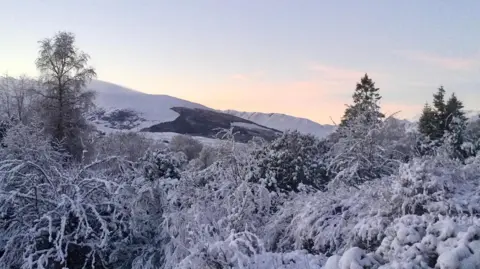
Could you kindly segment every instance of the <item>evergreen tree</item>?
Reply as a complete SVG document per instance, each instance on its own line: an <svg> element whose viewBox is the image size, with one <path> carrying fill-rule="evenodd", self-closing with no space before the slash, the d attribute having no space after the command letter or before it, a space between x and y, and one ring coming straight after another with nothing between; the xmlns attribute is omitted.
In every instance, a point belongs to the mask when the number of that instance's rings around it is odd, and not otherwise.
<svg viewBox="0 0 480 269"><path fill-rule="evenodd" d="M433 97L433 108L426 103L419 121L419 130L424 136L429 138L430 142L429 147L433 146L436 147L446 142L448 143L452 153L452 157L458 158L462 158L466 157L465 151L460 148L465 140L464 135L467 124L467 119L463 110L464 107L462 102L453 93L446 103L445 100L445 89L441 86Z"/></svg>
<svg viewBox="0 0 480 269"><path fill-rule="evenodd" d="M463 103L459 100L458 99L454 93L453 93L447 103L445 107L445 116L446 130L451 131L452 129L450 125L451 125L452 121L456 118L461 122L459 123L465 124L468 120L463 109L464 108Z"/></svg>
<svg viewBox="0 0 480 269"><path fill-rule="evenodd" d="M436 131L437 127L435 123L436 121L436 113L428 103L426 103L423 109L422 114L419 120L419 131L423 134L424 134L431 139L433 139L433 135Z"/></svg>
<svg viewBox="0 0 480 269"><path fill-rule="evenodd" d="M441 85L436 94L433 95L433 104L435 109L434 126L437 126L436 127L431 135L432 140L437 140L442 138L446 129L446 125L447 126L445 121L446 117L446 106L444 98L445 94L445 90L444 89Z"/></svg>
<svg viewBox="0 0 480 269"><path fill-rule="evenodd" d="M352 186L356 186L364 182L390 174L392 170L395 170L397 161L392 159L394 155L390 152L386 152L385 147L381 143L383 134L384 123L383 118L385 117L380 111L380 107L378 103L381 98L378 87L377 89L374 83L366 74L357 85L353 96L354 104L347 109L340 125L335 134L335 143L328 154L328 173L334 177L333 181L341 182Z"/></svg>
<svg viewBox="0 0 480 269"><path fill-rule="evenodd" d="M355 118L362 114L366 125L369 125L380 122L385 117L380 111L380 107L378 103L381 99L379 92L379 88L375 88L375 84L369 76L366 73L365 76L361 78L361 82L357 83L355 91L352 97L353 97L354 104L347 108L343 117L340 124L340 127L344 127L348 125Z"/></svg>
<svg viewBox="0 0 480 269"><path fill-rule="evenodd" d="M467 125L468 120L463 110L463 103L453 94L447 102L445 109L445 120L446 128L445 133L448 134L448 140L451 145L452 151L452 156L458 159L463 159L469 156L462 148L462 145L465 141L465 132Z"/></svg>

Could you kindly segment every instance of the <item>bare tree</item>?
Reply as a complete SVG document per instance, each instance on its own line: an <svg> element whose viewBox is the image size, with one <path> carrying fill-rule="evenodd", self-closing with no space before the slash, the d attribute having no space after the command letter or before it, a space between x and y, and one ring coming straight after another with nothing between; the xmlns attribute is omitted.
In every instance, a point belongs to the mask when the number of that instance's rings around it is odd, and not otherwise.
<svg viewBox="0 0 480 269"><path fill-rule="evenodd" d="M44 88L40 93L43 98L42 108L44 113L43 117L46 131L56 140L62 143L66 150L73 155L77 159L81 157L84 149L83 139L85 136L85 132L89 127L84 116L85 112L93 106L94 92L85 89L87 83L96 76L96 72L92 67L88 66L89 55L78 49L75 45L75 37L73 33L65 32L59 32L52 38L48 38L40 41L40 48L39 55L36 61L36 65L41 74L40 80Z"/></svg>
<svg viewBox="0 0 480 269"><path fill-rule="evenodd" d="M1 93L0 97L1 103L1 108L2 118L11 119L12 109L12 100L11 93L14 82L14 78L10 76L6 73L1 77L0 82L0 87Z"/></svg>
<svg viewBox="0 0 480 269"><path fill-rule="evenodd" d="M21 75L16 81L16 83L12 90L13 103L14 107L14 111L18 120L21 122L26 123L27 119L27 115L31 112L29 108L34 99L34 92L37 88L37 81L25 75Z"/></svg>
<svg viewBox="0 0 480 269"><path fill-rule="evenodd" d="M29 120L28 118L32 111L30 106L34 99L34 92L38 85L37 81L34 79L25 75L22 75L18 77L12 77L6 74L0 78L0 91L1 89L0 99L2 110L2 117L20 122L25 123Z"/></svg>

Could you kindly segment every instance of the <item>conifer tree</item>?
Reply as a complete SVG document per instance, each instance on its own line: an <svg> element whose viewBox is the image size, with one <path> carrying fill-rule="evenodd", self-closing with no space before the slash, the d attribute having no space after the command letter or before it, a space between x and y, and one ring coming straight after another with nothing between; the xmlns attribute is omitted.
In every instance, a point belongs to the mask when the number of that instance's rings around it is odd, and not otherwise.
<svg viewBox="0 0 480 269"><path fill-rule="evenodd" d="M446 115L446 106L444 98L445 94L445 90L444 89L441 85L436 94L433 95L433 105L435 109L434 126L437 126L436 127L431 135L432 140L437 140L442 138L444 133L446 129L446 121L445 123Z"/></svg>
<svg viewBox="0 0 480 269"><path fill-rule="evenodd" d="M468 120L463 110L463 103L453 94L447 102L445 109L445 120L446 128L445 132L449 137L449 141L453 150L453 156L460 159L465 159L463 158L468 157L466 153L462 148L462 145L465 141L465 132L467 125Z"/></svg>
<svg viewBox="0 0 480 269"><path fill-rule="evenodd" d="M430 139L435 145L439 146L445 142L449 143L452 150L452 154L456 157L461 158L466 157L461 147L464 141L464 133L467 123L467 119L463 110L463 104L453 93L449 99L445 103L445 90L441 86L433 96L433 108L426 104L421 115L418 128L421 133Z"/></svg>
<svg viewBox="0 0 480 269"><path fill-rule="evenodd" d="M344 183L348 185L354 186L390 173L396 168L395 161L391 160L380 143L382 134L381 130L384 124L383 118L385 117L380 111L380 107L378 103L381 98L379 93L379 89L375 87L375 83L366 74L357 85L353 96L354 104L348 107L336 132L337 137L335 143L328 154L329 164L328 169L328 173L333 175L333 181Z"/></svg>
<svg viewBox="0 0 480 269"><path fill-rule="evenodd" d="M447 103L445 107L445 117L446 129L451 132L451 124L455 117L456 118L463 124L465 124L468 120L463 109L464 108L463 103L459 100L458 99L454 93L453 93Z"/></svg>
<svg viewBox="0 0 480 269"><path fill-rule="evenodd" d="M347 108L343 117L340 124L340 127L344 127L348 125L350 121L356 118L361 114L364 115L365 124L370 125L373 123L381 122L381 121L384 116L380 111L380 107L378 103L381 99L379 92L379 88L375 88L375 84L369 76L366 73L365 76L361 78L361 82L357 83L355 91L352 97L353 97L354 104Z"/></svg>
<svg viewBox="0 0 480 269"><path fill-rule="evenodd" d="M435 123L436 119L436 113L428 103L426 103L423 109L422 114L419 120L419 131L423 134L424 134L431 139L433 139L433 135L436 131L437 127Z"/></svg>

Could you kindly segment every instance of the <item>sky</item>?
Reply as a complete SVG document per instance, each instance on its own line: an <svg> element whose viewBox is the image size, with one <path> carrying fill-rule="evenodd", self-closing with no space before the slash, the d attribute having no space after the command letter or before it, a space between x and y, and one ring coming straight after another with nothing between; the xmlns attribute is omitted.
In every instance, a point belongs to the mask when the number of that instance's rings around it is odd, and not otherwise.
<svg viewBox="0 0 480 269"><path fill-rule="evenodd" d="M234 109L243 111L276 112L307 118L322 123L338 122L360 78L367 72L380 89L382 110L388 115L394 113L403 118L415 117L440 85L444 86L448 94L455 93L468 109L480 110L480 0L397 1L377 0L196 0L84 0L80 1L50 0L0 0L0 71L16 76L21 74L38 75L34 62L38 52L38 40L53 36L57 31L70 31L76 35L78 47L91 56L90 64L96 68L99 79L151 94L166 94L202 104L217 109Z"/></svg>

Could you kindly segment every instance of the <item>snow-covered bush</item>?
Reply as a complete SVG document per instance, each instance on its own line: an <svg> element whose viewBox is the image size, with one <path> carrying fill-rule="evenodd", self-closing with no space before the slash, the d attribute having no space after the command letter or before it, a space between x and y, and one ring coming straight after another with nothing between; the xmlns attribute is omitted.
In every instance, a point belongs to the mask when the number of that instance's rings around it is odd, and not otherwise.
<svg viewBox="0 0 480 269"><path fill-rule="evenodd" d="M322 156L327 151L325 142L319 140L311 135L306 135L302 134L297 131L283 133L283 135L265 146L255 153L254 157L258 162L258 168L255 176L256 180L266 185L269 190L283 191L287 192L292 191L298 192L302 185L318 189L322 189L328 182L328 178L326 174L326 167L323 163Z"/></svg>
<svg viewBox="0 0 480 269"><path fill-rule="evenodd" d="M395 220L386 231L387 235L378 249L374 252L368 252L359 248L351 248L342 255L330 257L326 264L325 268L332 269L369 268L390 269L417 268L429 268L448 269L452 268L467 269L480 267L480 224L478 219L465 218L437 217L427 215L423 216L406 215Z"/></svg>
<svg viewBox="0 0 480 269"><path fill-rule="evenodd" d="M112 241L122 240L124 226L128 224L126 218L128 214L128 200L120 199L116 194L121 193L124 186L121 179L105 178L98 174L92 178L88 172L89 167L80 170L65 169L61 162L51 162L47 164L37 164L32 161L11 159L2 161L0 167L0 208L3 213L0 223L1 234L8 237L2 239L1 247L3 254L0 259L0 265L4 268L15 268L16 266L28 269L58 266L73 268L107 268L108 260L108 249Z"/></svg>
<svg viewBox="0 0 480 269"><path fill-rule="evenodd" d="M95 153L93 157L96 159L100 159L107 158L111 156L117 156L133 162L138 160L145 155L148 150L155 150L165 148L163 144L158 141L148 138L141 133L131 132L116 132L105 135L95 141L94 148Z"/></svg>
<svg viewBox="0 0 480 269"><path fill-rule="evenodd" d="M186 156L182 153L178 153L172 152L165 150L157 150L153 151L147 151L145 155L140 160L140 165L143 172L143 176L147 179L152 181L157 180L163 178L180 178L180 174L182 169L187 163Z"/></svg>
<svg viewBox="0 0 480 269"><path fill-rule="evenodd" d="M477 117L477 118L469 122L465 131L465 141L463 145L462 144L462 149L470 156L475 156L479 154L480 150L480 117Z"/></svg>
<svg viewBox="0 0 480 269"><path fill-rule="evenodd" d="M169 144L172 151L179 152L181 152L185 154L188 160L192 160L193 159L198 158L199 155L203 147L202 143L198 141L192 137L187 135L177 135L172 138L172 139Z"/></svg>
<svg viewBox="0 0 480 269"><path fill-rule="evenodd" d="M199 163L200 169L204 169L210 166L220 159L221 158L221 154L220 150L211 146L203 146L202 150L200 151L198 159Z"/></svg>
<svg viewBox="0 0 480 269"><path fill-rule="evenodd" d="M170 174L150 173L148 179L144 175L144 160L135 166L118 158L109 158L84 166L72 165L64 162L65 158L57 158L58 153L46 145L35 154L41 162L27 159L4 159L0 164L0 267L33 269L42 268L106 268L122 268L126 269L159 268L164 265L168 251L164 248L171 238L164 232L162 224L164 211L167 207L166 186L163 180L151 180L153 176L169 178ZM123 166L122 173L111 173L111 166ZM14 157L17 152L6 155Z"/></svg>
<svg viewBox="0 0 480 269"><path fill-rule="evenodd" d="M374 249L379 245L384 235L384 230L392 219L390 215L391 209L388 200L390 196L389 182L378 180L359 186L360 190L344 187L306 195L301 193L283 205L267 225L265 243L267 249L273 251L288 251L304 249L312 253L321 253L329 255L341 252L349 247L358 246Z"/></svg>
<svg viewBox="0 0 480 269"><path fill-rule="evenodd" d="M40 133L38 129L34 127L21 124L17 124L8 129L3 140L3 146L0 151L0 155L2 160L16 159L21 160L30 161L44 165L48 165L50 163L61 162L65 155L54 150L52 141L46 136Z"/></svg>

